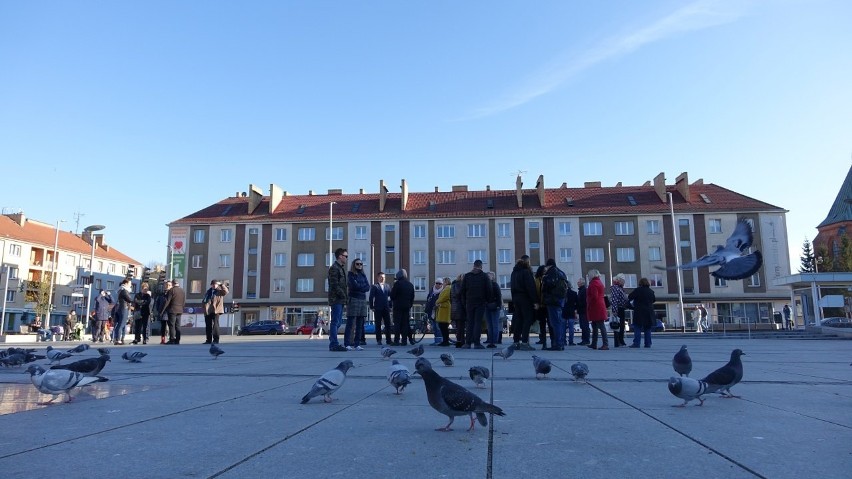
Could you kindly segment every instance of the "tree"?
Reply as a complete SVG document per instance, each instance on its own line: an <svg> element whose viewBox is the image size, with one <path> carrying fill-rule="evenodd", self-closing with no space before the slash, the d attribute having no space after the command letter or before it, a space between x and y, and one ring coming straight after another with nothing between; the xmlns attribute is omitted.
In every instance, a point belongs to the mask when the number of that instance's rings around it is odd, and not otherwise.
<svg viewBox="0 0 852 479"><path fill-rule="evenodd" d="M34 310L37 316L42 318L44 327L49 328L50 313L53 308L51 304L48 301L51 286L50 282L41 280L43 281L37 282L36 290L31 290L33 302L35 302ZM32 287L34 282L30 282L30 286Z"/></svg>
<svg viewBox="0 0 852 479"><path fill-rule="evenodd" d="M814 253L812 249L811 243L806 237L803 242L802 251L802 256L800 256L800 260L801 264L799 268L799 273L811 273L815 272L815 258Z"/></svg>

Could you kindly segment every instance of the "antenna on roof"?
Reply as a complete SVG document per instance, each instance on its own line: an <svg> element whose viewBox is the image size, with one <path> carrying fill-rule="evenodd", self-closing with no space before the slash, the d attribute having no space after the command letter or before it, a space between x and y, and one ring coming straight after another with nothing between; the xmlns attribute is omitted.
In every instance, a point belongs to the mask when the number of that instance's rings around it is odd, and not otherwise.
<svg viewBox="0 0 852 479"><path fill-rule="evenodd" d="M75 235L78 234L80 220L85 214L78 211L74 213L75 223Z"/></svg>

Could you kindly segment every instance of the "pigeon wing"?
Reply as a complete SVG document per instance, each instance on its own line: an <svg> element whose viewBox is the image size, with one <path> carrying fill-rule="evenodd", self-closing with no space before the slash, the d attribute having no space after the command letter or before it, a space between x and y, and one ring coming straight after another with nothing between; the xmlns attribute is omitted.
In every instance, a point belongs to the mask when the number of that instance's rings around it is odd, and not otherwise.
<svg viewBox="0 0 852 479"><path fill-rule="evenodd" d="M440 397L450 410L460 415L467 413L475 412L482 401L478 396L472 393L465 388L454 383L442 377L440 392Z"/></svg>
<svg viewBox="0 0 852 479"><path fill-rule="evenodd" d="M761 251L755 251L750 254L733 259L728 261L719 268L711 273L714 277L730 280L736 280L748 278L756 273L762 265L763 261Z"/></svg>
<svg viewBox="0 0 852 479"><path fill-rule="evenodd" d="M345 380L346 376L340 369L333 369L323 374L314 384L310 392L302 398L302 404L307 403L311 398L326 394L330 394L339 389Z"/></svg>
<svg viewBox="0 0 852 479"><path fill-rule="evenodd" d="M752 229L748 222L742 221L736 224L734 231L726 241L725 249L735 249L742 252L751 246L753 242L753 236Z"/></svg>

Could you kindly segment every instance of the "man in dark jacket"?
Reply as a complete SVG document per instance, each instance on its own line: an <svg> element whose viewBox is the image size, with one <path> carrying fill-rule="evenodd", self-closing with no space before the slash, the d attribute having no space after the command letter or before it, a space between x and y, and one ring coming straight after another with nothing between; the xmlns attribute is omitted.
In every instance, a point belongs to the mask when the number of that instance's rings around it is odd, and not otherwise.
<svg viewBox="0 0 852 479"><path fill-rule="evenodd" d="M581 329L581 341L578 345L590 345L590 326L586 314L586 291L585 280L581 278L577 282L578 291L577 292L577 316L579 320Z"/></svg>
<svg viewBox="0 0 852 479"><path fill-rule="evenodd" d="M171 288L166 294L166 300L164 306L165 311L167 312L169 328L169 341L165 344L172 344L176 345L180 343L181 334L180 331L180 322L182 313L184 309L186 298L185 291L181 288L177 279L173 279Z"/></svg>
<svg viewBox="0 0 852 479"><path fill-rule="evenodd" d="M568 336L568 346L575 346L574 337L574 328L577 317L577 312L578 294L572 288L569 281L564 304L562 310L562 318L566 321L566 325Z"/></svg>
<svg viewBox="0 0 852 479"><path fill-rule="evenodd" d="M346 351L345 347L339 344L337 334L339 328L342 322L344 305L348 302L348 284L347 273L345 267L348 257L348 253L346 249L342 248L335 249L335 260L330 267L328 271L328 302L330 307L331 317L329 329L329 351L342 352Z"/></svg>
<svg viewBox="0 0 852 479"><path fill-rule="evenodd" d="M564 350L565 342L565 322L562 316L562 309L567 289L567 276L556 266L555 259L550 258L546 261L545 268L545 273L542 282L542 294L543 302L547 309L548 315L548 323L550 327L551 335L551 345L550 350L557 351ZM542 349L548 349L545 344Z"/></svg>
<svg viewBox="0 0 852 479"><path fill-rule="evenodd" d="M523 255L517 262L513 269L510 282L511 294L514 310L512 319L513 327L513 341L517 349L528 351L535 350L529 343L529 332L534 319L534 308L537 296L536 285L529 261L529 256Z"/></svg>
<svg viewBox="0 0 852 479"><path fill-rule="evenodd" d="M376 277L376 283L371 286L369 297L369 307L374 312L375 332L378 345L382 346L382 328L384 323L384 329L387 345L391 345L391 321L390 317L391 303L389 299L390 288L385 282L385 273L379 272Z"/></svg>
<svg viewBox="0 0 852 479"><path fill-rule="evenodd" d="M486 304L490 301L491 291L490 287L491 283L486 273L482 272L482 260L475 260L473 269L464 276L462 284L462 299L465 306L467 322L466 329L466 348L485 349L481 342L481 331L483 322L485 318Z"/></svg>
<svg viewBox="0 0 852 479"><path fill-rule="evenodd" d="M396 280L390 292L390 297L392 304L394 325L395 323L394 345L398 345L401 335L402 339L401 345L406 346L408 341L414 344L414 339L410 327L410 312L413 305L415 293L413 285L408 279L407 272L405 269L400 269L395 276Z"/></svg>

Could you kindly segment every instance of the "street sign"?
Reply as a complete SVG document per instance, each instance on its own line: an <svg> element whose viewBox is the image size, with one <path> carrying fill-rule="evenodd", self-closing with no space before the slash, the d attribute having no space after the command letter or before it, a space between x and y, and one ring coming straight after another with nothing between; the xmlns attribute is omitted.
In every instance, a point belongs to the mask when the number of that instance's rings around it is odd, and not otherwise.
<svg viewBox="0 0 852 479"><path fill-rule="evenodd" d="M73 297L84 297L84 294L82 293L73 292L71 295Z"/></svg>
<svg viewBox="0 0 852 479"><path fill-rule="evenodd" d="M83 303L83 301L81 300L79 301L75 301L74 300L73 305L77 306L81 306Z"/></svg>

